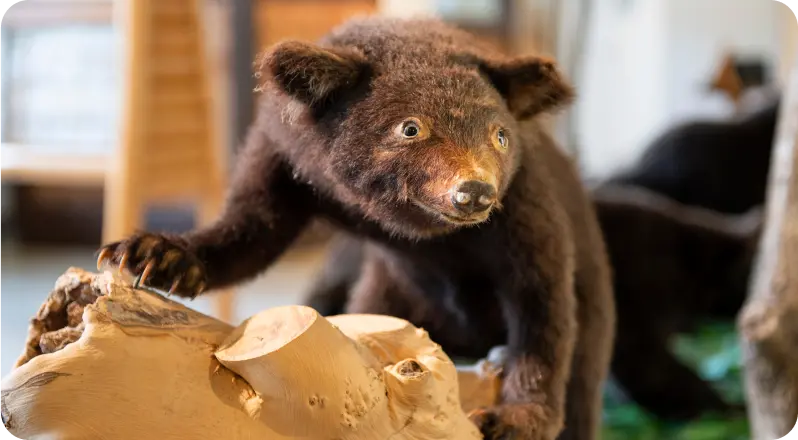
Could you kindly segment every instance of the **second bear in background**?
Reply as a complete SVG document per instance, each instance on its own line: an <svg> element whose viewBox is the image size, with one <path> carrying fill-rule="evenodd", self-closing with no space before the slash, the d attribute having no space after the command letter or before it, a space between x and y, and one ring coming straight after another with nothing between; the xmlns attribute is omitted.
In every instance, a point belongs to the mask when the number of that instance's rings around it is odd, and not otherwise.
<svg viewBox="0 0 798 440"><path fill-rule="evenodd" d="M614 274L615 297L618 310L618 328L612 366L613 376L631 399L659 418L670 420L691 420L709 412L722 413L740 410L725 403L717 393L689 367L681 363L670 350L670 343L675 333L692 331L705 319L734 320L745 301L749 276L762 224L762 214L760 208L754 208L741 215L726 215L697 207L687 206L642 188L606 184L593 190L592 195L607 245Z"/></svg>
<svg viewBox="0 0 798 440"><path fill-rule="evenodd" d="M780 100L774 100L762 108L743 118L722 122L697 121L672 128L656 139L646 150L639 162L631 168L609 179L611 183L637 185L651 190L687 205L697 206L725 213L741 214L764 203L769 167L779 112Z"/></svg>

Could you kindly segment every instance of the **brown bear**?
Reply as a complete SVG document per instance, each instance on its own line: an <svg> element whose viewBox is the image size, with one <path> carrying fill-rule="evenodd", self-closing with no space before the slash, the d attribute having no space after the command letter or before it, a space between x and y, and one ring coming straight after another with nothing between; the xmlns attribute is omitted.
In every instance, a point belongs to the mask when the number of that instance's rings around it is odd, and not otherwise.
<svg viewBox="0 0 798 440"><path fill-rule="evenodd" d="M315 44L291 41L276 45L258 61L264 99L240 157L223 213L213 225L180 235L140 233L104 247L98 256L138 274L142 283L183 296L237 283L259 274L280 256L312 219L322 218L361 241L365 258L347 311L380 313L422 308L423 312L404 317L428 329L435 339L441 324L462 337L440 341L445 349L486 352L493 343L507 343L502 404L473 413L472 418L488 439L595 439L601 415L601 388L609 368L615 326L609 266L597 220L571 161L561 153L537 117L569 103L574 93L550 60L534 56L510 58L465 32L435 20L365 18L346 23Z"/></svg>
<svg viewBox="0 0 798 440"><path fill-rule="evenodd" d="M741 215L724 214L694 206L685 205L641 187L604 183L591 191L612 264L618 324L611 372L614 378L629 397L655 416L670 421L693 420L708 412L730 415L742 412L740 408L727 404L711 386L672 353L670 346L675 333L694 331L703 320L714 319L733 321L743 306L748 288L748 278L756 252L763 219L761 208L754 208Z"/></svg>

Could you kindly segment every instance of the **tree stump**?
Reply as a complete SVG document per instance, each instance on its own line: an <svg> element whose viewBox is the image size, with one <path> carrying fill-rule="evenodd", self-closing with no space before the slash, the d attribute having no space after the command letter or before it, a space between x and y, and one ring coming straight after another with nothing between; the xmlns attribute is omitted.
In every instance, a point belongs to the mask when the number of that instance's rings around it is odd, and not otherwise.
<svg viewBox="0 0 798 440"><path fill-rule="evenodd" d="M99 275L72 268L63 275L31 324L27 347L11 374L2 380L2 419L8 431L20 438L43 437L65 439L110 438L121 439L160 438L266 439L321 438L350 439L480 439L478 430L467 418L463 409L495 404L499 389L497 370L488 362L460 372L427 333L398 318L372 315L343 315L324 319L309 307L289 306L262 311L235 328L188 308L157 293L136 289L108 272ZM468 399L461 401L460 382L466 385Z"/></svg>
<svg viewBox="0 0 798 440"><path fill-rule="evenodd" d="M795 426L798 419L798 66L794 66L791 83L782 103L780 126L772 158L764 228L748 300L740 314L738 325L741 336L745 368L745 384L753 439L758 440L772 440L783 437Z"/></svg>

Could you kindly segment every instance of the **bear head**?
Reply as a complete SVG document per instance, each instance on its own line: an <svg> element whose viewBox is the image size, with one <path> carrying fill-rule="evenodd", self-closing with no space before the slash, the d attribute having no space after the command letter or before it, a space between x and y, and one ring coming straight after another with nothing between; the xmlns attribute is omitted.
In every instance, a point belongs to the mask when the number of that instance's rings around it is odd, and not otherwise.
<svg viewBox="0 0 798 440"><path fill-rule="evenodd" d="M468 34L434 20L411 21L371 19L340 28L319 45L290 40L273 46L260 60L259 71L270 99L281 113L280 124L297 131L297 145L285 147L296 173L359 215L379 223L386 231L408 237L429 237L485 222L494 210L501 208L502 200L529 145L518 123L561 107L572 99L573 91L550 60L536 56L508 57L497 51L485 50Z"/></svg>

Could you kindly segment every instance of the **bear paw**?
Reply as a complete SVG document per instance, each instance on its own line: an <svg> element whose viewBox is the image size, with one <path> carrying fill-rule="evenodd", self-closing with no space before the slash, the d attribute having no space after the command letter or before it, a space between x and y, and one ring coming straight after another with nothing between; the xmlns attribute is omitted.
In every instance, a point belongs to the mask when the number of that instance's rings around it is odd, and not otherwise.
<svg viewBox="0 0 798 440"><path fill-rule="evenodd" d="M540 406L532 404L533 405L505 405L475 410L469 414L470 420L477 425L485 440L554 440L560 431L559 427L553 426L547 426L546 419L544 412Z"/></svg>
<svg viewBox="0 0 798 440"><path fill-rule="evenodd" d="M194 298L202 292L207 284L206 272L204 266L198 257L188 250L185 245L178 240L160 234L140 233L120 241L106 245L100 249L97 261L98 271L106 262L116 266L121 270L125 269L137 277L136 286L144 285L183 297Z"/></svg>

